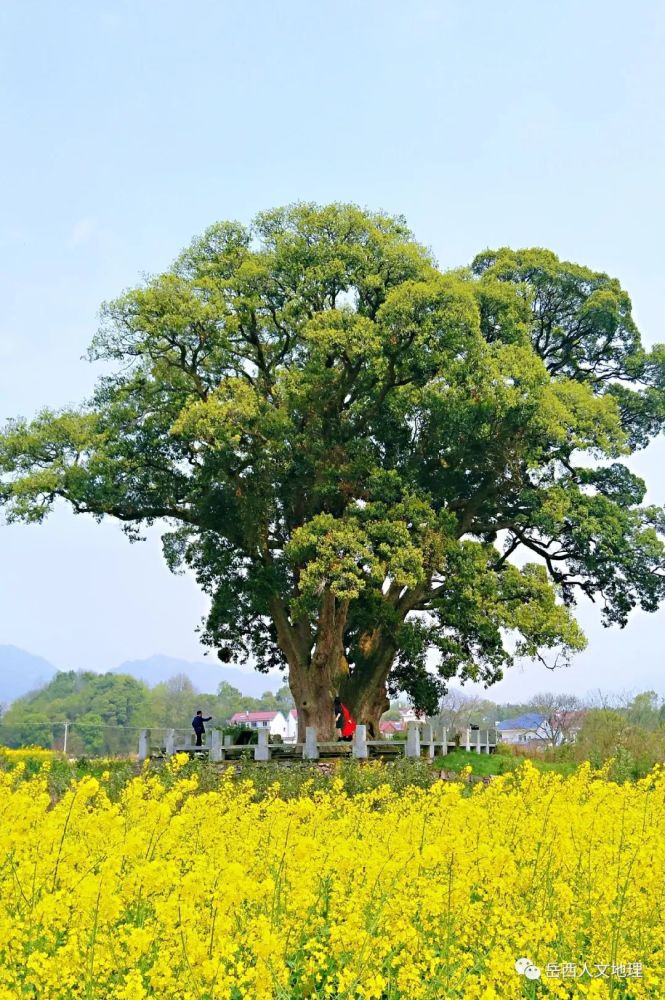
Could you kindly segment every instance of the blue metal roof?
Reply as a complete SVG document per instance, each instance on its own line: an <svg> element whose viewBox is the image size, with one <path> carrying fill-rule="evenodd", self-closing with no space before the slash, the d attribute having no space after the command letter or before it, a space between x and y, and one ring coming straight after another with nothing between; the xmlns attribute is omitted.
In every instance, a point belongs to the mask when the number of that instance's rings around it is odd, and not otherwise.
<svg viewBox="0 0 665 1000"><path fill-rule="evenodd" d="M500 731L515 730L513 729L535 730L545 721L546 717L539 713L526 713L518 717L497 723L497 729Z"/></svg>

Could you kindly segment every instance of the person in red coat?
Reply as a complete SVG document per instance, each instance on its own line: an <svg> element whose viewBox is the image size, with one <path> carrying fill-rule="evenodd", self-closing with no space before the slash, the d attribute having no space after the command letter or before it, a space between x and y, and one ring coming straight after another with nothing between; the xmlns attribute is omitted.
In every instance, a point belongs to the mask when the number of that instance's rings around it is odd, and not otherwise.
<svg viewBox="0 0 665 1000"><path fill-rule="evenodd" d="M338 736L338 740L351 741L356 728L356 723L352 717L347 707L342 703L340 698L336 696L334 705L335 715L335 726Z"/></svg>

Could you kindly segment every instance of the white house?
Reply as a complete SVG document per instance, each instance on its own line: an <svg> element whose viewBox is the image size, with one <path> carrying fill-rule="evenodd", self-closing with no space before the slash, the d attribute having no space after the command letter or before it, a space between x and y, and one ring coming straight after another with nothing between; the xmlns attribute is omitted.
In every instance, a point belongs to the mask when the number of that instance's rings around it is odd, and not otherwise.
<svg viewBox="0 0 665 1000"><path fill-rule="evenodd" d="M283 740L287 740L292 726L290 722L281 711L247 711L234 714L230 721L230 725L241 725L251 729L262 730L268 730L270 736L280 736Z"/></svg>
<svg viewBox="0 0 665 1000"><path fill-rule="evenodd" d="M544 724L547 718L539 713L526 713L518 717L497 723L496 727L502 742L513 744L529 743L531 741L548 741L548 732Z"/></svg>
<svg viewBox="0 0 665 1000"><path fill-rule="evenodd" d="M287 725L287 734L285 738L285 742L296 742L298 733L298 716L297 709L291 709L286 717Z"/></svg>
<svg viewBox="0 0 665 1000"><path fill-rule="evenodd" d="M426 721L426 715L422 712L417 712L414 708L410 706L406 708L401 707L399 710L401 722L407 725L411 722L422 722Z"/></svg>

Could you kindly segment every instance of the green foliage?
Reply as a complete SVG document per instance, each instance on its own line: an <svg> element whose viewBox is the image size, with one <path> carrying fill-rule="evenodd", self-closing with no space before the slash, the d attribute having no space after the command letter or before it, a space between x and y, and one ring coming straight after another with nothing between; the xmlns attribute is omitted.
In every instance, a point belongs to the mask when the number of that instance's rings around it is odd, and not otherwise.
<svg viewBox="0 0 665 1000"><path fill-rule="evenodd" d="M34 745L63 748L64 722L71 723L68 739L68 751L72 753L103 754L126 753L136 747L136 732L131 728L144 725L148 707L148 689L130 676L71 671L58 673L48 685L15 701L4 715L0 729L0 737L5 745L18 747Z"/></svg>
<svg viewBox="0 0 665 1000"><path fill-rule="evenodd" d="M383 714L381 721L401 721L401 714L398 707L393 705L390 709Z"/></svg>
<svg viewBox="0 0 665 1000"><path fill-rule="evenodd" d="M498 775L512 771L520 765L521 761L508 753L500 752L488 755L480 754L459 749L437 758L436 765L451 774L458 774L465 768L470 768L472 774L480 776Z"/></svg>
<svg viewBox="0 0 665 1000"><path fill-rule="evenodd" d="M167 521L164 549L170 568L190 567L211 600L204 638L242 658L253 654L260 670L288 663L294 691L320 671L319 694L339 689L351 705L382 704L366 696L401 689L430 711L453 676L493 683L517 657L570 656L585 644L572 612L579 593L600 601L606 623L624 626L635 607L654 612L665 595L662 511L643 504L645 486L620 460L661 430L665 416L665 346L645 351L632 317L630 299L617 280L538 249L485 251L468 269L442 274L401 220L346 205L296 205L259 215L251 227L217 223L181 255L170 270L107 304L90 355L114 366L84 408L9 422L0 440L0 501L9 520L40 521L60 497L77 511L118 518L132 538L148 523ZM538 561L519 568L511 559L519 549Z"/></svg>
<svg viewBox="0 0 665 1000"><path fill-rule="evenodd" d="M646 730L657 731L661 725L661 712L664 702L655 691L648 691L637 694L626 708L625 717L629 725Z"/></svg>
<svg viewBox="0 0 665 1000"><path fill-rule="evenodd" d="M586 713L583 724L573 749L576 761L589 760L597 768L610 761L610 776L621 781L644 776L655 764L665 762L665 731L654 726L651 712L656 713L653 707L654 692L645 692L634 698L631 704L623 711L612 709L596 709ZM649 711L645 716L645 705Z"/></svg>
<svg viewBox="0 0 665 1000"><path fill-rule="evenodd" d="M115 674L76 673L72 671L59 673L43 688L15 701L0 721L0 745L11 747L39 747L63 749L64 722L69 723L67 749L69 754L95 756L132 754L137 750L139 730L143 728L189 730L195 711L203 704L206 708L205 715L212 715L215 726L232 735L241 727L225 727L225 723L237 712L259 710L288 712L294 703L287 688L282 688L275 695L268 691L259 699L246 696L226 682L220 684L217 694L198 694L187 677L180 675L150 688L131 677Z"/></svg>
<svg viewBox="0 0 665 1000"><path fill-rule="evenodd" d="M636 762L630 751L624 746L619 744L615 749L609 765L608 773L608 777L612 780L618 783L623 783L632 778L636 777Z"/></svg>
<svg viewBox="0 0 665 1000"><path fill-rule="evenodd" d="M43 711L34 710L28 701L21 699L24 703L23 710L15 711L12 705L3 716L0 725L0 744L11 747L34 747L51 748L53 744L55 728L50 716Z"/></svg>
<svg viewBox="0 0 665 1000"><path fill-rule="evenodd" d="M601 766L603 762L610 758L622 740L626 729L626 723L623 716L619 711L612 709L595 709L586 713L584 720L576 741L576 749L579 760L588 759L596 766Z"/></svg>

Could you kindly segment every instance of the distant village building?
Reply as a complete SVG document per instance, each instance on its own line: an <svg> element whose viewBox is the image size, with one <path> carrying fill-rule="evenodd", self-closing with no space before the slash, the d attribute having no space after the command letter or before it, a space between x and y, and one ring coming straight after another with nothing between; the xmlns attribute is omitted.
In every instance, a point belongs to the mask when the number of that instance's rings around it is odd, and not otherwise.
<svg viewBox="0 0 665 1000"><path fill-rule="evenodd" d="M270 736L279 736L285 742L297 742L297 709L291 709L287 714L280 711L248 711L235 713L229 721L229 725L240 726L258 730L267 730Z"/></svg>
<svg viewBox="0 0 665 1000"><path fill-rule="evenodd" d="M572 743L576 742L580 731L587 715L587 710L579 710L564 712L559 721L559 726L561 734L560 742Z"/></svg>
<svg viewBox="0 0 665 1000"><path fill-rule="evenodd" d="M401 722L407 725L411 722L424 722L426 718L425 712L417 712L414 708L409 707L407 708L399 708L400 718L401 716Z"/></svg>
<svg viewBox="0 0 665 1000"><path fill-rule="evenodd" d="M290 723L281 711L246 711L235 713L229 721L231 725L245 727L257 730L267 730L270 736L280 736L284 741L289 737Z"/></svg>
<svg viewBox="0 0 665 1000"><path fill-rule="evenodd" d="M501 742L512 744L522 744L534 741L542 742L549 740L549 733L545 726L546 717L539 713L526 713L518 717L497 723L497 729L501 737Z"/></svg>
<svg viewBox="0 0 665 1000"><path fill-rule="evenodd" d="M553 745L558 745L575 742L587 714L585 710L558 712L549 717L538 713L528 713L496 724L500 734L502 743L525 744L533 743Z"/></svg>
<svg viewBox="0 0 665 1000"><path fill-rule="evenodd" d="M385 720L387 721L381 721L379 725L381 736L383 738L392 739L396 733L400 733L405 731L407 727L407 723L400 721Z"/></svg>

